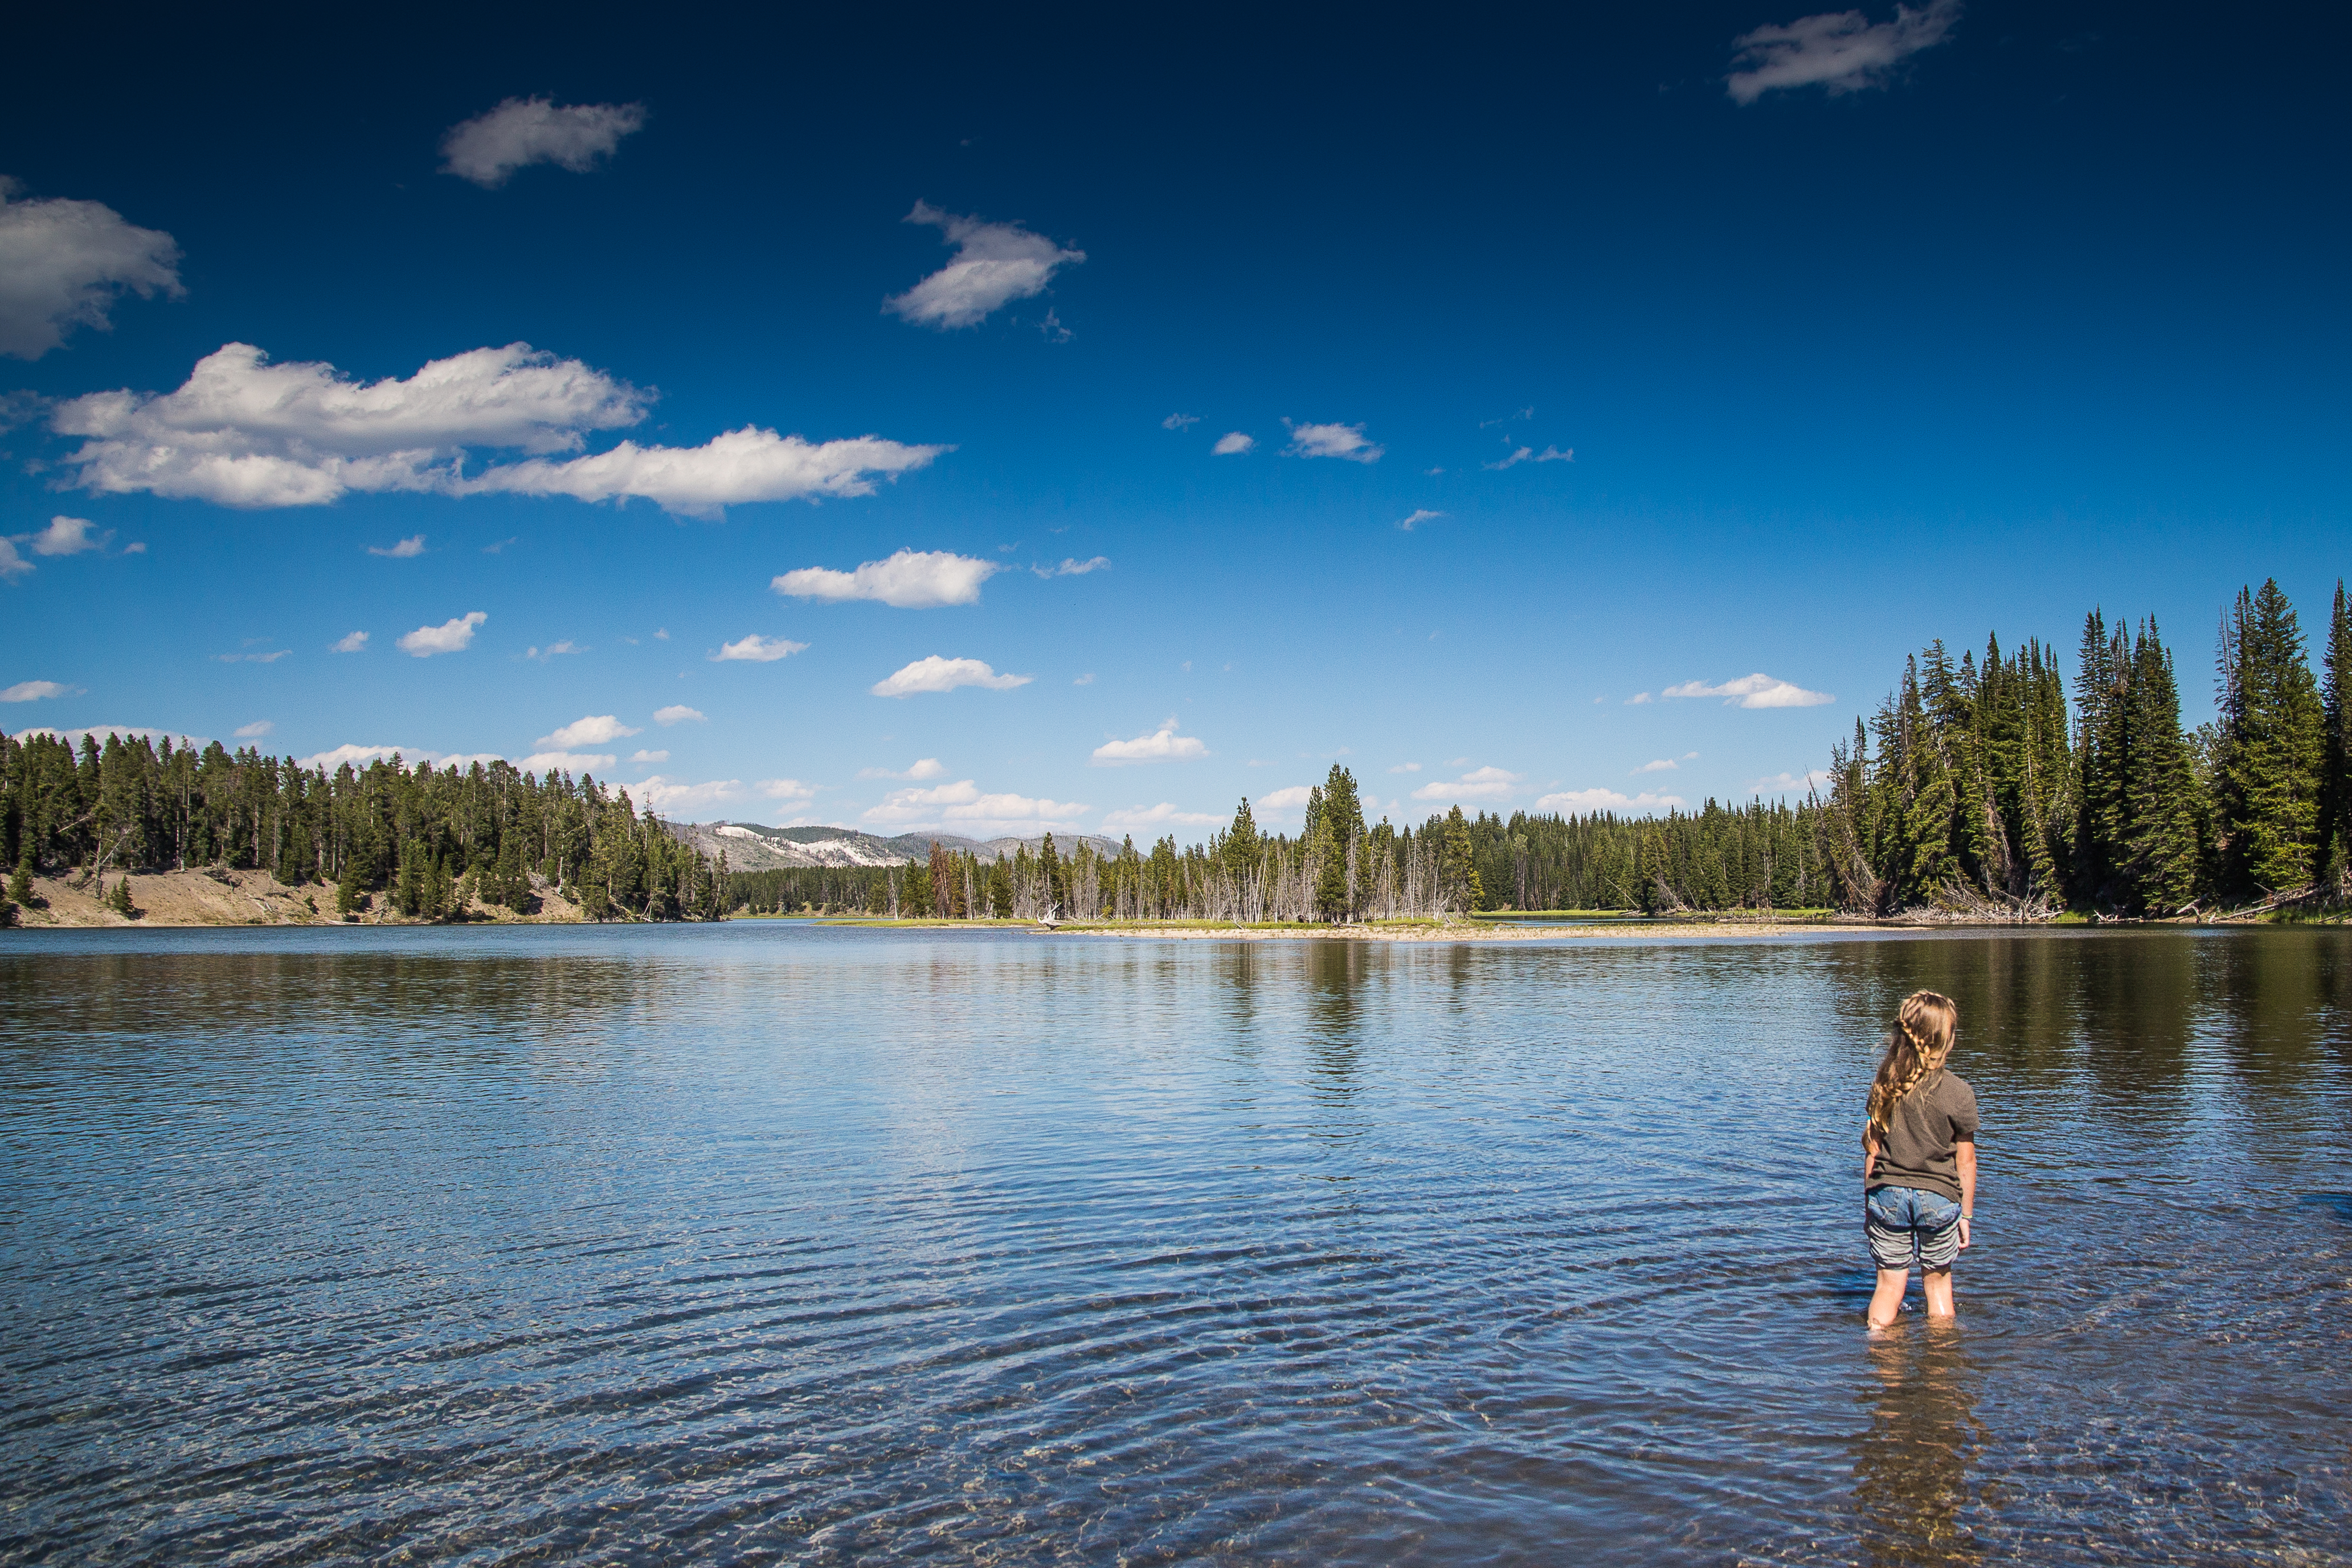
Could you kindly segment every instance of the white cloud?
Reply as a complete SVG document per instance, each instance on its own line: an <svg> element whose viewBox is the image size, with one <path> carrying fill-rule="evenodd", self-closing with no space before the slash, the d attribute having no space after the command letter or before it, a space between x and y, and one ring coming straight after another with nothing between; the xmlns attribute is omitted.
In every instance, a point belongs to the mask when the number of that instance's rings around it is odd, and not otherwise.
<svg viewBox="0 0 2352 1568"><path fill-rule="evenodd" d="M1410 798L1420 800L1478 800L1508 799L1524 777L1490 765L1474 769L1453 781L1433 781L1412 791Z"/></svg>
<svg viewBox="0 0 2352 1568"><path fill-rule="evenodd" d="M413 559L425 553L425 535L420 533L401 539L391 547L366 546L366 553L375 556L393 559Z"/></svg>
<svg viewBox="0 0 2352 1568"><path fill-rule="evenodd" d="M13 685L0 691L0 702L17 703L60 697L69 694L69 688L59 683L45 680L28 680Z"/></svg>
<svg viewBox="0 0 2352 1568"><path fill-rule="evenodd" d="M1800 774L1786 772L1749 780L1744 788L1748 794L1771 794L1805 793L1819 789L1825 789L1832 781L1832 775L1825 770L1811 770Z"/></svg>
<svg viewBox="0 0 2352 1568"><path fill-rule="evenodd" d="M788 778L760 780L749 785L737 779L690 783L656 775L632 788L638 803L664 815L681 816L689 812L762 801L778 801L799 805L813 800L818 787Z"/></svg>
<svg viewBox="0 0 2352 1568"><path fill-rule="evenodd" d="M656 710L652 716L657 725L667 727L684 721L706 722L706 716L699 711L685 705L670 705Z"/></svg>
<svg viewBox="0 0 2352 1568"><path fill-rule="evenodd" d="M237 663L242 662L266 664L272 664L290 654L291 649L282 649L267 652L220 654L214 656L218 663Z"/></svg>
<svg viewBox="0 0 2352 1568"><path fill-rule="evenodd" d="M871 768L861 769L856 777L861 779L887 779L910 780L920 780L942 777L946 771L943 764L937 758L921 758L902 771Z"/></svg>
<svg viewBox="0 0 2352 1568"><path fill-rule="evenodd" d="M1384 453L1385 448L1366 439L1362 424L1295 423L1286 419L1283 422L1293 437L1286 454L1304 457L1335 457L1365 464L1376 462Z"/></svg>
<svg viewBox="0 0 2352 1568"><path fill-rule="evenodd" d="M805 650L807 644L780 638L771 639L753 632L733 643L723 643L719 651L707 656L713 662L747 662L772 663Z"/></svg>
<svg viewBox="0 0 2352 1568"><path fill-rule="evenodd" d="M1561 461L1573 462L1573 448L1564 451L1554 445L1548 445L1541 454L1536 453L1531 447L1520 446L1501 461L1484 465L1485 468L1495 471L1505 470L1527 461L1540 463Z"/></svg>
<svg viewBox="0 0 2352 1568"><path fill-rule="evenodd" d="M175 298L184 294L175 270L182 253L170 234L132 226L112 209L98 202L65 199L10 200L23 186L11 177L0 176L0 353L28 361L41 358L78 325L110 330L109 309L125 289L146 298L160 292Z"/></svg>
<svg viewBox="0 0 2352 1568"><path fill-rule="evenodd" d="M90 537L95 525L89 520L59 515L53 517L47 528L36 533L14 537L20 542L27 543L36 554L45 557L58 557L99 550L113 537L111 531L95 538Z"/></svg>
<svg viewBox="0 0 2352 1568"><path fill-rule="evenodd" d="M411 377L361 383L322 362L270 363L259 348L233 342L201 360L180 390L152 396L120 391L89 394L59 403L51 419L58 433L89 438L65 460L78 470L75 485L102 494L145 492L247 508L328 504L347 493L419 492L457 497L498 493L572 497L587 502L646 498L673 513L710 517L732 503L871 495L875 479L920 468L951 447L899 444L873 435L816 444L746 425L695 447L641 446L626 439L604 452L557 461L550 455L582 451L589 433L633 426L647 415L650 396L578 361L561 361L520 342L428 362ZM515 449L534 456L464 474L468 448Z"/></svg>
<svg viewBox="0 0 2352 1568"><path fill-rule="evenodd" d="M1096 683L1097 675L1092 672L1088 672L1074 678L1072 685L1080 686L1088 685Z"/></svg>
<svg viewBox="0 0 2352 1568"><path fill-rule="evenodd" d="M1200 421L1201 416L1184 413L1172 413L1161 421L1162 428L1171 431L1183 431Z"/></svg>
<svg viewBox="0 0 2352 1568"><path fill-rule="evenodd" d="M365 631L352 631L331 645L331 651L338 653L356 653L365 651L371 634Z"/></svg>
<svg viewBox="0 0 2352 1568"><path fill-rule="evenodd" d="M975 217L952 215L919 200L904 222L939 226L958 252L950 263L904 293L885 301L885 308L913 323L931 325L943 330L976 325L1003 305L1043 293L1058 267L1085 262L1084 252L1066 248L1013 223L990 223Z"/></svg>
<svg viewBox="0 0 2352 1568"><path fill-rule="evenodd" d="M634 764L656 765L665 763L669 759L670 754L667 749L640 749L632 755L629 760Z"/></svg>
<svg viewBox="0 0 2352 1568"><path fill-rule="evenodd" d="M275 729L274 721L260 720L238 727L232 731L233 737L238 738L256 738L268 735Z"/></svg>
<svg viewBox="0 0 2352 1568"><path fill-rule="evenodd" d="M536 774L556 771L576 774L611 770L617 763L616 755L605 753L583 753L559 748L536 752L516 760L514 766L522 771Z"/></svg>
<svg viewBox="0 0 2352 1568"><path fill-rule="evenodd" d="M486 612L476 611L448 621L437 627L425 625L397 639L396 645L403 651L419 658L466 650L470 644L476 630L488 620Z"/></svg>
<svg viewBox="0 0 2352 1568"><path fill-rule="evenodd" d="M1290 815L1303 813L1314 787L1306 784L1276 789L1257 797L1253 803L1254 816Z"/></svg>
<svg viewBox="0 0 2352 1568"><path fill-rule="evenodd" d="M1423 523L1444 518L1448 514L1443 511L1417 508L1395 526L1404 531L1412 531Z"/></svg>
<svg viewBox="0 0 2352 1568"><path fill-rule="evenodd" d="M1662 758L1650 761L1630 771L1633 776L1661 771L1678 769L1678 762L1675 759Z"/></svg>
<svg viewBox="0 0 2352 1568"><path fill-rule="evenodd" d="M1163 802L1150 807L1137 806L1109 811L1100 821L1099 826L1105 831L1121 831L1166 826L1215 827L1224 825L1230 819L1220 814L1180 810L1171 803Z"/></svg>
<svg viewBox="0 0 2352 1568"><path fill-rule="evenodd" d="M1387 771L1392 774L1404 774L1416 773L1422 770L1422 765L1417 762L1407 762L1391 767Z"/></svg>
<svg viewBox="0 0 2352 1568"><path fill-rule="evenodd" d="M449 129L439 145L446 160L440 172L466 179L486 188L497 188L521 167L545 162L576 172L588 172L597 158L612 154L622 138L641 129L647 116L642 104L556 105L547 97L507 99L492 110Z"/></svg>
<svg viewBox="0 0 2352 1568"><path fill-rule="evenodd" d="M1073 828L1091 806L1007 793L983 793L969 779L926 789L906 789L889 791L882 802L862 813L865 821L899 831L928 828L980 837Z"/></svg>
<svg viewBox="0 0 2352 1568"><path fill-rule="evenodd" d="M1095 749L1091 755L1092 766L1110 766L1195 758L1208 755L1204 743L1195 737L1178 737L1179 719L1171 716L1154 732L1127 740L1109 741Z"/></svg>
<svg viewBox="0 0 2352 1568"><path fill-rule="evenodd" d="M1254 449L1256 444L1254 437L1243 432L1235 431L1222 435L1213 446L1213 455L1245 455Z"/></svg>
<svg viewBox="0 0 2352 1568"><path fill-rule="evenodd" d="M1632 797L1602 787L1580 790L1546 794L1538 799L1535 809L1564 815L1589 815L1601 812L1653 815L1662 810L1685 808L1687 803L1678 797L1644 791Z"/></svg>
<svg viewBox="0 0 2352 1568"><path fill-rule="evenodd" d="M935 654L909 664L870 688L872 695L901 698L920 693L943 693L961 686L973 685L998 690L1011 689L1033 681L1033 675L999 674L985 662L967 658L947 659Z"/></svg>
<svg viewBox="0 0 2352 1568"><path fill-rule="evenodd" d="M902 548L885 560L866 562L847 572L819 567L802 568L775 576L769 586L780 595L828 601L871 601L899 608L929 608L977 602L982 583L992 575L1006 569L1004 564L943 551L920 551Z"/></svg>
<svg viewBox="0 0 2352 1568"><path fill-rule="evenodd" d="M1832 695L1808 691L1785 680L1776 679L1759 672L1716 685L1694 680L1665 688L1662 695L1668 698L1723 698L1726 705L1752 709L1802 707L1828 705L1836 701Z"/></svg>
<svg viewBox="0 0 2352 1568"><path fill-rule="evenodd" d="M1082 560L1067 557L1056 565L1048 567L1032 566L1031 570L1035 576L1049 580L1056 577L1079 576L1111 568L1112 564L1108 557L1099 555Z"/></svg>
<svg viewBox="0 0 2352 1568"><path fill-rule="evenodd" d="M49 727L37 727L17 732L13 737L20 742L36 734L46 735L78 747L85 736L95 740L102 750L110 737L118 737L126 742L142 739L157 746L168 738L176 747L201 748L209 743L207 738L160 728L115 725L100 725L65 730Z"/></svg>
<svg viewBox="0 0 2352 1568"><path fill-rule="evenodd" d="M536 645L527 648L524 657L528 660L545 664L559 656L583 653L588 650L565 638L542 648Z"/></svg>
<svg viewBox="0 0 2352 1568"><path fill-rule="evenodd" d="M1626 699L1624 706L1640 706L1651 704L1655 700L1651 693L1644 691Z"/></svg>
<svg viewBox="0 0 2352 1568"><path fill-rule="evenodd" d="M1767 91L1820 85L1832 97L1887 85L1895 67L1909 56L1944 42L1963 11L1962 0L1933 0L1921 10L1897 5L1894 21L1872 25L1861 10L1817 14L1783 26L1764 26L1735 39L1735 68L1726 78L1727 94L1738 103L1749 106Z"/></svg>
<svg viewBox="0 0 2352 1568"><path fill-rule="evenodd" d="M33 563L23 559L13 541L5 538L0 538L0 581L32 572L36 570Z"/></svg>
<svg viewBox="0 0 2352 1568"><path fill-rule="evenodd" d="M566 749L577 747L602 745L640 734L641 729L622 724L614 715L583 716L538 738L533 744L541 748Z"/></svg>

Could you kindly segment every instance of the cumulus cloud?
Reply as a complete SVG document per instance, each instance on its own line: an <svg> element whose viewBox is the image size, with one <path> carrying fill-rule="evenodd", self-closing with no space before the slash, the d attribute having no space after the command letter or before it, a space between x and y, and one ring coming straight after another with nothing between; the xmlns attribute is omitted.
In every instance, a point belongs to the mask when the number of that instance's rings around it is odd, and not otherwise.
<svg viewBox="0 0 2352 1568"><path fill-rule="evenodd" d="M99 550L114 536L110 532L93 538L91 531L95 526L90 520L60 515L53 517L47 528L35 533L14 537L19 541L28 544L33 552L43 557L58 557Z"/></svg>
<svg viewBox="0 0 2352 1568"><path fill-rule="evenodd" d="M566 749L577 747L603 745L641 734L641 729L622 724L614 715L583 716L538 738L533 744L541 748Z"/></svg>
<svg viewBox="0 0 2352 1568"><path fill-rule="evenodd" d="M1391 774L1404 774L1416 773L1422 770L1422 765L1417 762L1407 762L1390 767L1388 770Z"/></svg>
<svg viewBox="0 0 2352 1568"><path fill-rule="evenodd" d="M238 738L256 738L267 736L274 730L274 721L259 720L238 727L232 731L233 737Z"/></svg>
<svg viewBox="0 0 2352 1568"><path fill-rule="evenodd" d="M1832 781L1832 775L1826 771L1815 769L1801 773L1785 772L1748 780L1744 789L1750 794L1766 794L1809 793L1816 789L1826 788Z"/></svg>
<svg viewBox="0 0 2352 1568"><path fill-rule="evenodd" d="M1640 706L1653 704L1655 699L1650 692L1643 691L1625 700L1625 706Z"/></svg>
<svg viewBox="0 0 2352 1568"><path fill-rule="evenodd" d="M1685 808L1687 803L1678 797L1644 791L1632 796L1603 788L1545 794L1536 802L1537 810L1568 816L1602 813L1654 815L1662 810Z"/></svg>
<svg viewBox="0 0 2352 1568"><path fill-rule="evenodd" d="M1894 21L1872 25L1862 11L1816 14L1783 26L1764 26L1735 39L1735 68L1726 78L1727 94L1738 103L1749 106L1767 91L1820 85L1832 97L1887 86L1896 67L1909 56L1945 42L1964 10L1960 0L1933 0L1921 10L1897 5Z"/></svg>
<svg viewBox="0 0 2352 1568"><path fill-rule="evenodd" d="M904 222L940 227L957 253L950 263L901 295L886 299L884 308L912 323L929 325L944 330L976 325L1003 305L1043 292L1058 268L1085 262L1084 252L1066 248L1013 223L990 223L974 216L955 216L919 200Z"/></svg>
<svg viewBox="0 0 2352 1568"><path fill-rule="evenodd" d="M1208 755L1204 743L1196 737L1178 736L1179 719L1171 716L1152 733L1129 739L1110 741L1096 748L1091 755L1092 766L1113 766L1195 758Z"/></svg>
<svg viewBox="0 0 2352 1568"><path fill-rule="evenodd" d="M1385 448L1366 439L1362 424L1296 423L1286 419L1283 422L1293 436L1285 455L1305 457L1334 457L1366 464L1376 462L1384 453Z"/></svg>
<svg viewBox="0 0 2352 1568"><path fill-rule="evenodd" d="M1094 672L1087 672L1078 676L1075 677L1072 684L1079 686L1089 685L1096 682L1097 677Z"/></svg>
<svg viewBox="0 0 2352 1568"><path fill-rule="evenodd" d="M685 705L670 705L656 710L652 716L656 724L665 727L688 721L699 723L707 721L704 713Z"/></svg>
<svg viewBox="0 0 2352 1568"><path fill-rule="evenodd" d="M568 638L551 643L543 648L534 645L528 647L523 656L526 660L545 664L559 656L583 653L587 650Z"/></svg>
<svg viewBox="0 0 2352 1568"><path fill-rule="evenodd" d="M445 159L441 171L490 189L502 185L516 170L536 163L551 163L572 172L589 172L597 159L613 153L621 139L643 128L647 115L642 104L556 105L547 97L509 98L488 111L454 126L445 134L439 146Z"/></svg>
<svg viewBox="0 0 2352 1568"><path fill-rule="evenodd" d="M645 498L675 514L712 517L732 503L871 495L877 480L923 467L950 447L901 444L872 435L815 444L747 425L694 447L642 446L625 439L605 452L561 459L552 455L581 452L590 433L634 426L649 413L650 395L590 367L516 343L429 362L410 377L360 383L323 362L272 363L254 346L232 342L199 361L181 389L154 396L116 390L60 402L50 421L58 433L87 438L68 458L78 486L106 495L142 492L248 508L329 504L348 493L418 492L457 497L499 493L599 501ZM530 455L466 475L466 458L473 448L517 450Z"/></svg>
<svg viewBox="0 0 2352 1568"><path fill-rule="evenodd" d="M394 559L412 559L422 555L425 550L425 535L421 533L400 539L391 547L368 546L365 552L374 556Z"/></svg>
<svg viewBox="0 0 2352 1568"><path fill-rule="evenodd" d="M712 662L774 662L804 650L809 644L779 638L771 639L753 632L733 643L723 643L719 649L708 656Z"/></svg>
<svg viewBox="0 0 2352 1568"><path fill-rule="evenodd" d="M46 680L26 680L0 690L0 702L17 703L60 697L69 694L69 688L60 683Z"/></svg>
<svg viewBox="0 0 2352 1568"><path fill-rule="evenodd" d="M861 769L856 777L861 779L886 779L909 780L922 780L944 776L946 769L938 758L921 758L903 771L872 768Z"/></svg>
<svg viewBox="0 0 2352 1568"><path fill-rule="evenodd" d="M0 580L8 580L36 570L35 564L23 559L13 541L6 538L0 538Z"/></svg>
<svg viewBox="0 0 2352 1568"><path fill-rule="evenodd" d="M666 763L671 755L667 749L641 749L632 754L629 759L633 764L654 765Z"/></svg>
<svg viewBox="0 0 2352 1568"><path fill-rule="evenodd" d="M1422 508L1417 508L1395 526L1404 531L1412 531L1423 523L1444 518L1448 514L1443 511Z"/></svg>
<svg viewBox="0 0 2352 1568"><path fill-rule="evenodd" d="M1072 558L1065 558L1058 565L1045 566L1033 565L1030 570L1039 578L1048 580L1057 577L1086 575L1097 570L1109 569L1112 563L1108 557L1099 555L1082 561Z"/></svg>
<svg viewBox="0 0 2352 1568"><path fill-rule="evenodd" d="M1678 769L1679 760L1695 760L1699 754L1694 751L1678 759L1671 758L1654 759L1630 771L1635 776L1655 772Z"/></svg>
<svg viewBox="0 0 2352 1568"><path fill-rule="evenodd" d="M923 789L909 788L889 791L882 802L862 813L864 821L898 831L934 829L976 837L1034 833L1078 826L1078 818L1092 809L1089 805L980 790L972 779Z"/></svg>
<svg viewBox="0 0 2352 1568"><path fill-rule="evenodd" d="M296 760L305 769L323 769L331 774L346 764L360 771L374 761L397 759L406 768L426 763L436 768L455 767L463 771L477 763L487 764L505 760L499 753L456 754L412 747L345 745Z"/></svg>
<svg viewBox="0 0 2352 1568"><path fill-rule="evenodd" d="M574 774L609 770L616 765L617 758L611 753L584 753L558 748L539 751L516 760L514 766L524 772L537 774L557 771Z"/></svg>
<svg viewBox="0 0 2352 1568"><path fill-rule="evenodd" d="M1508 799L1524 777L1493 766L1486 766L1468 772L1452 781L1433 781L1412 791L1411 798L1419 800L1478 800Z"/></svg>
<svg viewBox="0 0 2352 1568"><path fill-rule="evenodd" d="M818 787L788 778L760 780L748 784L734 779L693 783L656 775L633 787L639 803L665 815L678 816L750 803L778 801L799 806L814 799Z"/></svg>
<svg viewBox="0 0 2352 1568"><path fill-rule="evenodd" d="M1258 797L1254 803L1254 816L1283 816L1303 813L1314 787L1306 784L1276 789Z"/></svg>
<svg viewBox="0 0 2352 1568"><path fill-rule="evenodd" d="M1171 431L1183 431L1200 421L1201 416L1181 413L1169 415L1161 423L1163 428Z"/></svg>
<svg viewBox="0 0 2352 1568"><path fill-rule="evenodd" d="M781 595L831 602L871 601L899 608L929 608L977 602L985 580L1006 568L1002 563L940 551L919 551L903 548L884 560L865 562L848 572L820 567L802 568L773 577L770 588Z"/></svg>
<svg viewBox="0 0 2352 1568"><path fill-rule="evenodd" d="M1256 444L1254 437L1243 432L1235 431L1222 435L1213 446L1213 455L1244 455L1252 451Z"/></svg>
<svg viewBox="0 0 2352 1568"><path fill-rule="evenodd" d="M470 645L477 629L488 620L486 612L476 611L450 620L438 626L423 626L398 638L396 644L402 651L419 658L462 651Z"/></svg>
<svg viewBox="0 0 2352 1568"><path fill-rule="evenodd" d="M352 631L331 645L331 652L346 653L362 652L365 650L371 635L367 631Z"/></svg>
<svg viewBox="0 0 2352 1568"><path fill-rule="evenodd" d="M1519 446L1500 461L1483 465L1486 469L1496 471L1507 469L1524 462L1546 463L1559 461L1573 461L1573 448L1563 451L1555 445L1549 445L1539 454L1530 447Z"/></svg>
<svg viewBox="0 0 2352 1568"><path fill-rule="evenodd" d="M1148 807L1135 806L1108 812L1099 821L1104 831L1121 831L1172 826L1207 827L1223 826L1229 819L1215 813L1184 811L1166 801Z"/></svg>
<svg viewBox="0 0 2352 1568"><path fill-rule="evenodd" d="M175 298L184 294L175 269L182 255L171 235L131 225L112 209L98 202L58 198L13 200L23 185L13 178L0 175L0 353L31 361L61 345L67 334L77 326L110 329L110 308L125 290L147 298L160 292Z"/></svg>
<svg viewBox="0 0 2352 1568"><path fill-rule="evenodd" d="M944 692L970 685L1000 691L1029 684L1034 676L996 673L986 662L967 658L947 659L935 654L909 664L868 689L873 695L901 698L920 693Z"/></svg>
<svg viewBox="0 0 2352 1568"><path fill-rule="evenodd" d="M1835 702L1833 695L1809 691L1785 680L1776 679L1759 672L1716 685L1694 680L1664 688L1663 695L1668 698L1723 698L1725 705L1754 709L1804 707L1827 705Z"/></svg>

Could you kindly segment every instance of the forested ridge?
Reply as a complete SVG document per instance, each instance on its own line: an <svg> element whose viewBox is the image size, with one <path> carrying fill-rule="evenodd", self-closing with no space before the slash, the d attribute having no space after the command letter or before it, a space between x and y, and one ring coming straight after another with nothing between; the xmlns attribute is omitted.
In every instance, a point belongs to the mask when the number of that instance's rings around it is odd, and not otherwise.
<svg viewBox="0 0 2352 1568"><path fill-rule="evenodd" d="M934 846L929 861L902 868L809 868L730 875L633 805L625 790L495 763L458 770L384 760L329 773L257 753L115 737L74 747L42 733L0 741L0 840L20 903L35 873L106 876L215 864L267 870L287 883L333 883L341 910L381 899L411 918L445 918L478 901L525 912L553 889L593 918L673 919L803 908L955 918L1333 920L1552 908L1671 911L1827 907L1861 915L2039 919L2068 909L2125 918L2344 901L2352 887L2352 783L2347 783L2352 609L2339 582L2316 674L2295 611L2273 582L2241 591L2223 615L2215 650L2216 719L2184 731L2176 658L2156 622L2085 617L2069 688L2060 653L2037 640L1953 653L1938 640L1910 658L1879 707L1827 758L1826 781L1796 803L1718 804L1648 818L1450 812L1405 828L1366 821L1352 774L1334 765L1295 836L1261 832L1247 803L1206 844L1025 849L995 862Z"/></svg>

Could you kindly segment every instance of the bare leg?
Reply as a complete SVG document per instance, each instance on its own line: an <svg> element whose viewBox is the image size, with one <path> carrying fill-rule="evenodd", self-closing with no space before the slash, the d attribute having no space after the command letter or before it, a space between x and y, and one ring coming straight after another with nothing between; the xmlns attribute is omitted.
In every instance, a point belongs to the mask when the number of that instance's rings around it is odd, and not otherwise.
<svg viewBox="0 0 2352 1568"><path fill-rule="evenodd" d="M1952 1271L1948 1269L1923 1271L1923 1287L1927 1313L1932 1318L1952 1318L1956 1316L1956 1309Z"/></svg>
<svg viewBox="0 0 2352 1568"><path fill-rule="evenodd" d="M1892 1326L1899 1315L1909 1276L1909 1269L1882 1269L1877 1271L1875 1289L1868 1310L1868 1322L1874 1329ZM1947 1311L1949 1311L1949 1274L1947 1270L1943 1276L1946 1282Z"/></svg>

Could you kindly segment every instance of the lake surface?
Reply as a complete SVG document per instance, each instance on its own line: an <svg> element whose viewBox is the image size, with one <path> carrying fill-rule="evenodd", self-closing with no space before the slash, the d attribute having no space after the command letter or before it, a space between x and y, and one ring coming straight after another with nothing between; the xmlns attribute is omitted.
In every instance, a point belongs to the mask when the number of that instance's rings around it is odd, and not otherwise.
<svg viewBox="0 0 2352 1568"><path fill-rule="evenodd" d="M2352 1560L2352 933L2293 929L1386 945L1158 941L740 924L714 927L0 934L0 1561L89 1563L1076 1562L2315 1563ZM1958 1270L1961 1320L1867 1335L1857 1127L1880 1033L1900 996L1927 985L1960 1002L1958 1056L1985 1110L1979 1228Z"/></svg>

